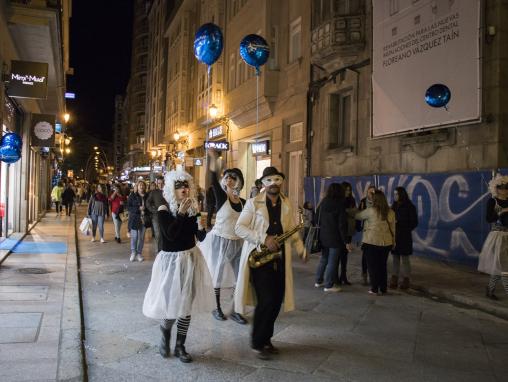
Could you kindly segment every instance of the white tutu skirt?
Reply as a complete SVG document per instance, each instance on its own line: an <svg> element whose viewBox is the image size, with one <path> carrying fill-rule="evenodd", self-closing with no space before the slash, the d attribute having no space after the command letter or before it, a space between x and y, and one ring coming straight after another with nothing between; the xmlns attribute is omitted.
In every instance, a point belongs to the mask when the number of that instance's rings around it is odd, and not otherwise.
<svg viewBox="0 0 508 382"><path fill-rule="evenodd" d="M212 311L214 299L210 275L205 262L199 249L195 247L187 251L173 252L160 251L154 261L150 283L146 292L143 304L143 314L149 318L158 319L175 319L188 316L194 313Z"/></svg>
<svg viewBox="0 0 508 382"><path fill-rule="evenodd" d="M242 239L232 240L215 235L212 230L206 237L204 241L198 244L202 252L211 275L214 288L231 288L235 286L239 267L243 243Z"/></svg>
<svg viewBox="0 0 508 382"><path fill-rule="evenodd" d="M508 232L500 231L492 231L488 234L479 257L478 271L492 275L501 275L502 272L508 272Z"/></svg>

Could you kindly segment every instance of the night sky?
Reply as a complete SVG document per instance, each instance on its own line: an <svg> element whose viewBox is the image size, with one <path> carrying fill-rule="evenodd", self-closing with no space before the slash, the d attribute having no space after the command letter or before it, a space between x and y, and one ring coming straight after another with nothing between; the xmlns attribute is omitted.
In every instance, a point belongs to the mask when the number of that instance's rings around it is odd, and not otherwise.
<svg viewBox="0 0 508 382"><path fill-rule="evenodd" d="M69 133L76 138L75 143L80 140L84 145L76 144L76 156L81 156L78 150L88 150L90 145L94 145L94 139L112 142L113 138L114 98L116 94L124 94L130 73L133 6L133 0L74 0L72 16L70 20L70 63L74 71L74 76L68 76L67 91L76 93L76 100L67 100L67 107L72 116Z"/></svg>

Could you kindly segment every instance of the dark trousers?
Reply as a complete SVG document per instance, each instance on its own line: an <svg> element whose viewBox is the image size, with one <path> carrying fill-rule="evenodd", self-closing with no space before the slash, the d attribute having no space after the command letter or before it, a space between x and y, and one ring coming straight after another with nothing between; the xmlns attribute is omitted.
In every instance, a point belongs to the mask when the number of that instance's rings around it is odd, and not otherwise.
<svg viewBox="0 0 508 382"><path fill-rule="evenodd" d="M285 288L285 276L284 265L282 261L278 260L266 264L256 269L251 269L251 276L257 300L257 304L255 308L254 315L252 337L252 348L260 350L269 343L274 331L274 324L278 316L284 298Z"/></svg>
<svg viewBox="0 0 508 382"><path fill-rule="evenodd" d="M74 203L69 203L65 204L66 215L69 216L70 216L72 212L73 206Z"/></svg>
<svg viewBox="0 0 508 382"><path fill-rule="evenodd" d="M368 266L367 259L365 252L364 244L362 244L362 260L361 258L362 266L362 275L367 274L368 270Z"/></svg>
<svg viewBox="0 0 508 382"><path fill-rule="evenodd" d="M364 251L367 261L369 275L371 286L371 290L376 293L380 291L384 293L387 291L387 260L391 246L379 246L367 244L364 244Z"/></svg>
<svg viewBox="0 0 508 382"><path fill-rule="evenodd" d="M337 269L336 273L338 278L337 280L338 280L337 284L348 281L347 276L347 271L348 253L347 249L344 247L340 249L339 256L339 260L337 264ZM340 272L339 270L340 267Z"/></svg>
<svg viewBox="0 0 508 382"><path fill-rule="evenodd" d="M55 204L55 208L57 213L62 212L62 206L60 202L56 201Z"/></svg>

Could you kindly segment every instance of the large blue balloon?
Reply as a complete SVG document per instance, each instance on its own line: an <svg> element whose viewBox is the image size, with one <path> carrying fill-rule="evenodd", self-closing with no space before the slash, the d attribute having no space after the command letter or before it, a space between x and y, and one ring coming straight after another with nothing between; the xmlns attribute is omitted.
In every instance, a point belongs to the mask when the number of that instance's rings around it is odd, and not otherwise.
<svg viewBox="0 0 508 382"><path fill-rule="evenodd" d="M243 59L247 64L256 68L256 72L259 73L259 67L265 64L268 59L270 53L270 49L265 39L257 34L251 34L244 37L240 43L240 54Z"/></svg>
<svg viewBox="0 0 508 382"><path fill-rule="evenodd" d="M21 155L21 150L13 147L7 146L1 146L0 149L0 160L4 162L9 164L17 162L20 159Z"/></svg>
<svg viewBox="0 0 508 382"><path fill-rule="evenodd" d="M451 92L449 88L445 85L441 84L434 84L428 88L425 95L425 99L426 103L432 107L438 108L442 107L446 107L449 102L451 98Z"/></svg>
<svg viewBox="0 0 508 382"><path fill-rule="evenodd" d="M1 148L6 146L14 148L21 150L22 146L22 139L18 134L14 133L6 133L2 138L0 144Z"/></svg>
<svg viewBox="0 0 508 382"><path fill-rule="evenodd" d="M208 23L201 26L195 34L194 45L194 54L199 61L211 66L220 57L223 47L223 36L219 27L212 23Z"/></svg>

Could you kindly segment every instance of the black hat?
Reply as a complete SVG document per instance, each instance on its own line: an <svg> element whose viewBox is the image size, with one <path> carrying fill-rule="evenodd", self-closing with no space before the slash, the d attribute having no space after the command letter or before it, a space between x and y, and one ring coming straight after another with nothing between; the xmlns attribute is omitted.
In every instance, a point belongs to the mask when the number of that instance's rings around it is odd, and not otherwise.
<svg viewBox="0 0 508 382"><path fill-rule="evenodd" d="M236 168L230 168L232 169L228 169L224 170L223 175L224 176L225 176L229 173L233 174L234 175L241 181L241 185L240 188L243 188L244 184L244 180L243 175L240 169Z"/></svg>
<svg viewBox="0 0 508 382"><path fill-rule="evenodd" d="M266 167L263 171L263 173L260 179L262 181L265 177L269 176L278 175L285 179L285 175L277 170L275 167L271 166L270 167Z"/></svg>

